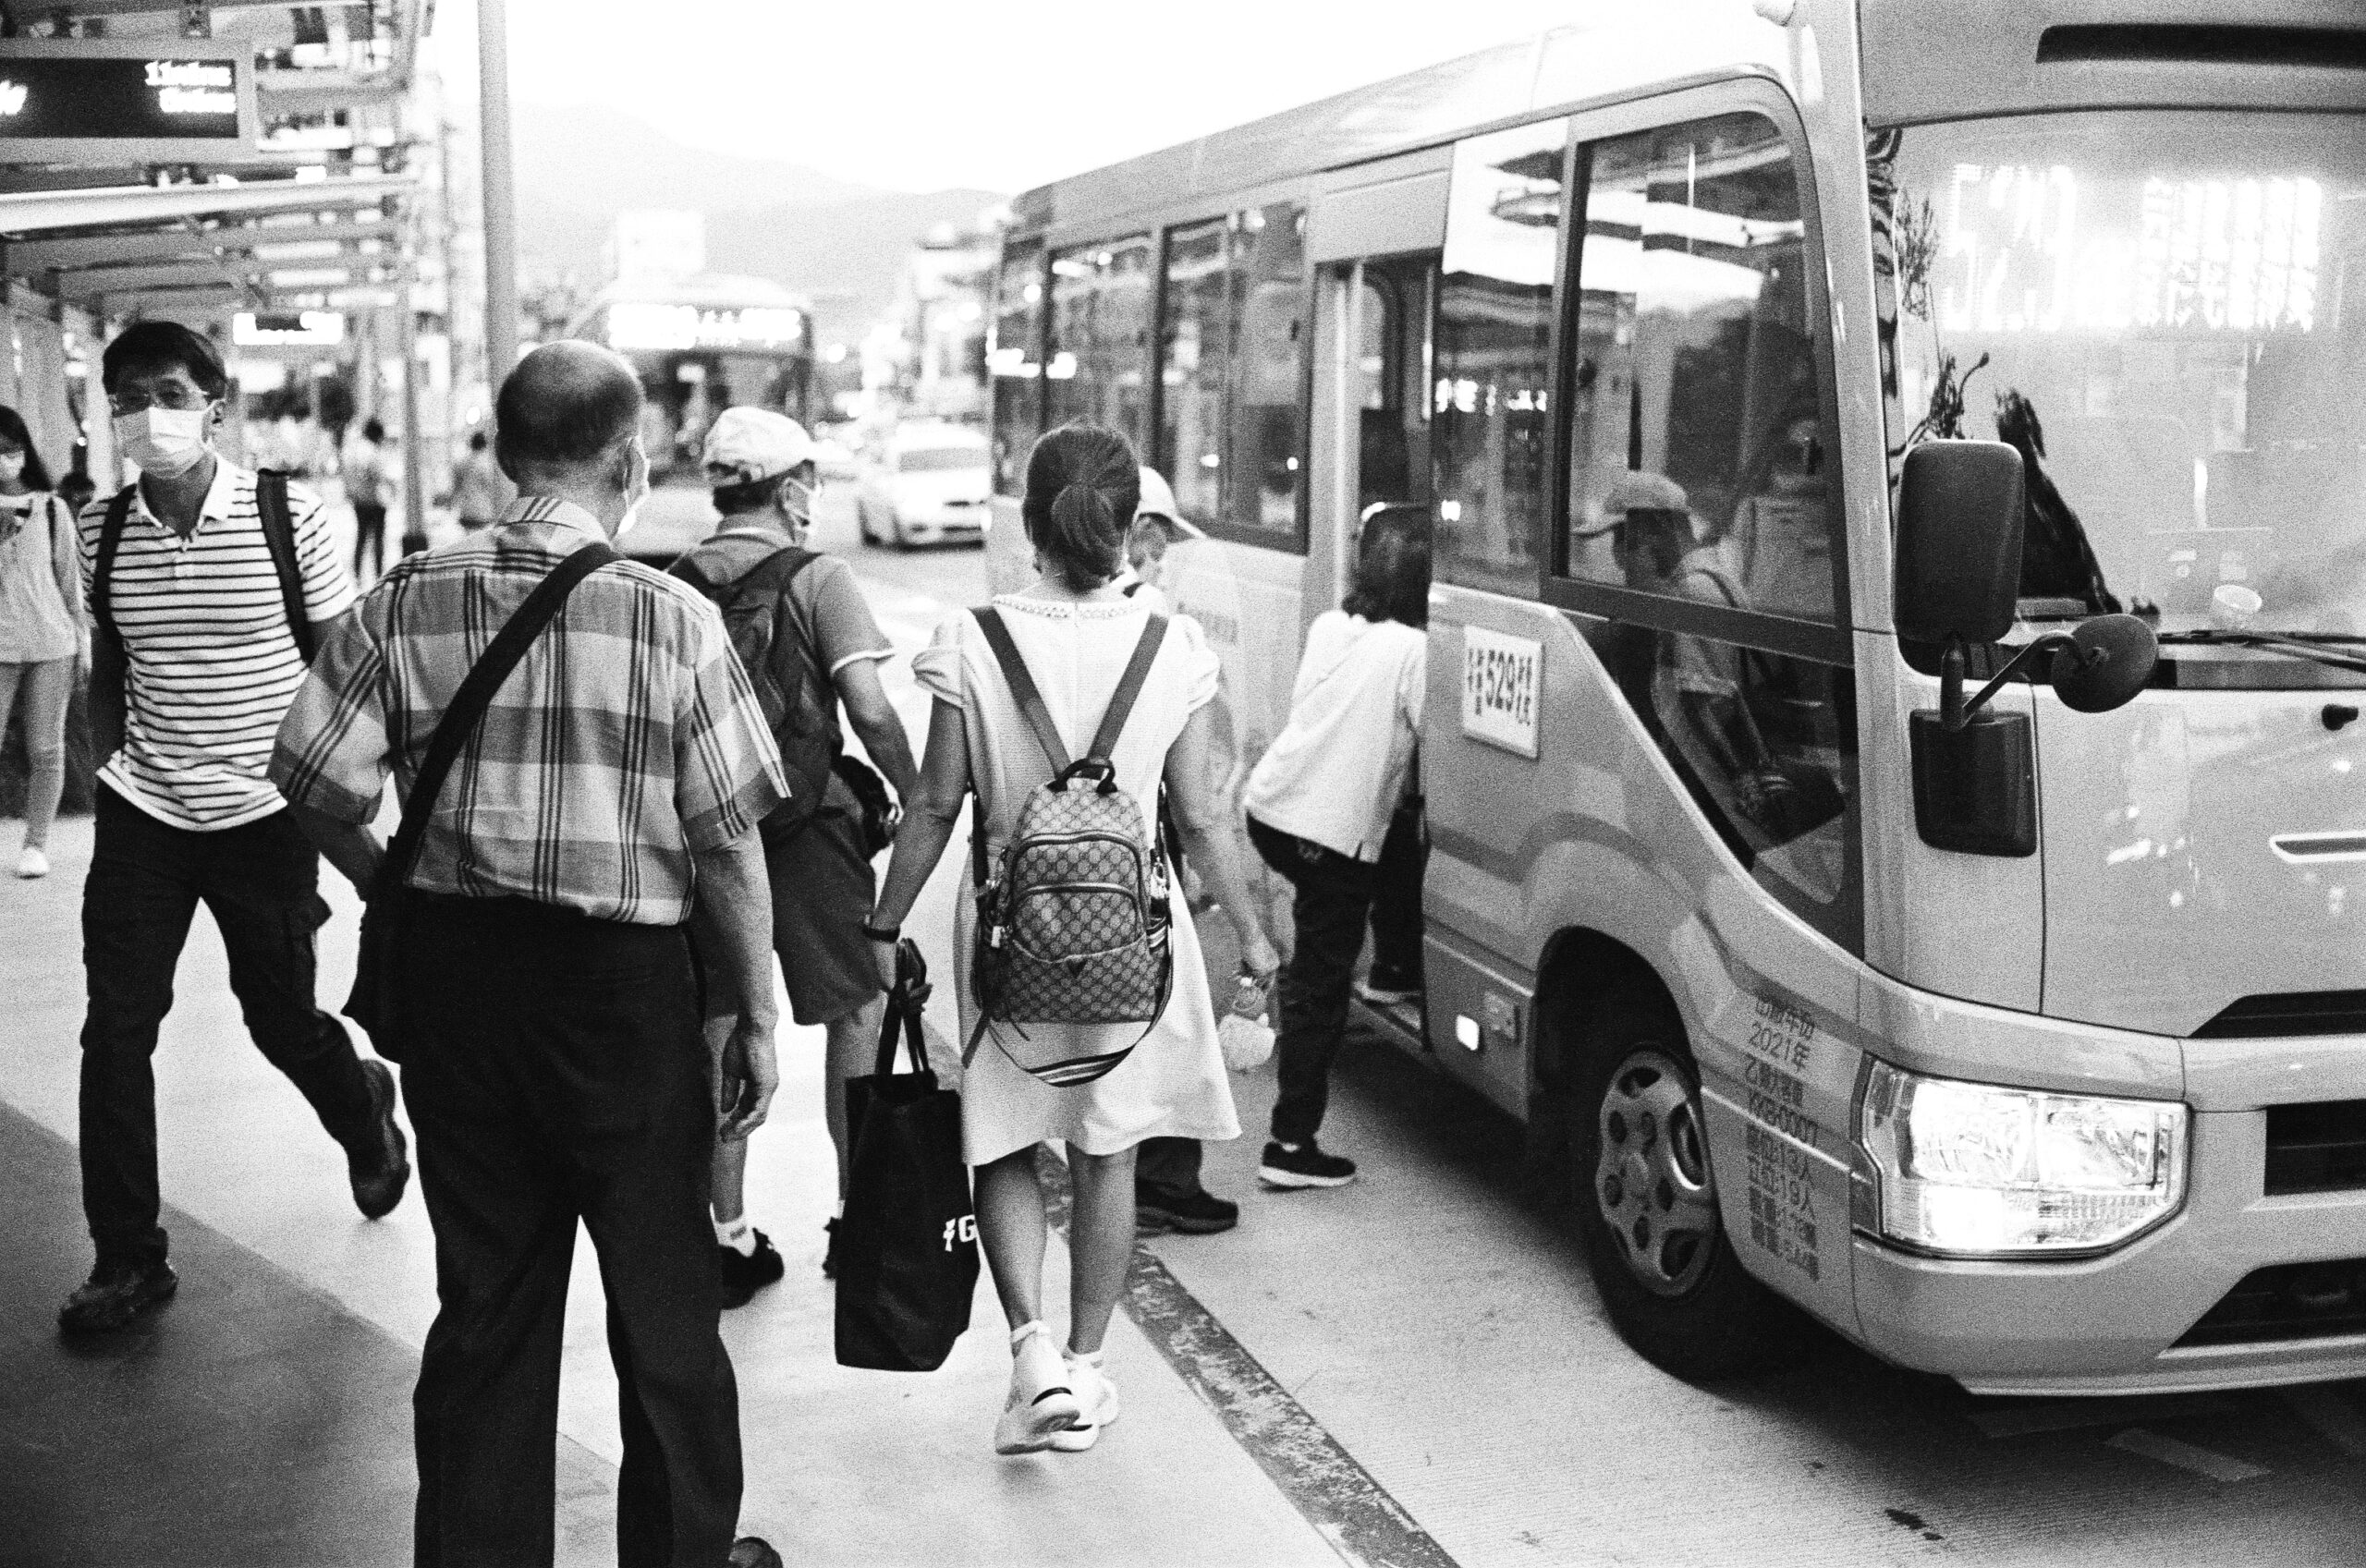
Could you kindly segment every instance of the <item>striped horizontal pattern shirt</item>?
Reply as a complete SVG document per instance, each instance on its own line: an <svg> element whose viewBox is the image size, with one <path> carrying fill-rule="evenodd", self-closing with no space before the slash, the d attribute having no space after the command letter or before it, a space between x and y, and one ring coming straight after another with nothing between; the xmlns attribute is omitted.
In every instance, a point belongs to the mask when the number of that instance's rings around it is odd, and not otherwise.
<svg viewBox="0 0 2366 1568"><path fill-rule="evenodd" d="M734 841L787 796L787 779L757 699L713 606L686 584L635 562L606 565L583 579L505 683L445 781L429 818L410 886L461 896L520 896L620 922L669 926L688 918L695 889L691 856ZM374 820L389 772L405 800L437 723L475 660L544 576L578 548L605 538L594 518L571 504L531 496L514 504L498 526L393 566L326 641L281 728L270 775L289 800L354 824Z"/></svg>
<svg viewBox="0 0 2366 1568"><path fill-rule="evenodd" d="M305 673L257 506L257 474L219 458L197 529L185 540L156 517L136 492L108 582L111 618L122 636L127 669L125 743L100 769L100 779L127 800L169 824L195 831L222 831L271 816L286 805L267 776L275 732ZM355 594L318 498L291 485L289 504L307 617L315 623L335 618L351 605ZM87 595L91 586L108 497L84 507L79 524L82 583Z"/></svg>

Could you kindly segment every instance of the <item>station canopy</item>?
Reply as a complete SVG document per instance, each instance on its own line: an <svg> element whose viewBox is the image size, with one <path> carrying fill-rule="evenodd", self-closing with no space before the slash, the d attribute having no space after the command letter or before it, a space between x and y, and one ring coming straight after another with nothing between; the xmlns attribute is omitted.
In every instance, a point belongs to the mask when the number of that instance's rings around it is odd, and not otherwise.
<svg viewBox="0 0 2366 1568"><path fill-rule="evenodd" d="M207 37L255 60L254 92L262 135L250 150L194 164L8 163L6 134L0 134L0 272L61 301L114 316L170 314L217 319L227 310L367 310L398 303L407 246L402 203L416 183L399 170L408 152L401 118L414 73L427 0L375 0L331 6L227 4L194 7L164 0L76 0L64 6L0 0L0 12L26 38L59 33L153 43L160 52L185 38L186 12L204 11Z"/></svg>

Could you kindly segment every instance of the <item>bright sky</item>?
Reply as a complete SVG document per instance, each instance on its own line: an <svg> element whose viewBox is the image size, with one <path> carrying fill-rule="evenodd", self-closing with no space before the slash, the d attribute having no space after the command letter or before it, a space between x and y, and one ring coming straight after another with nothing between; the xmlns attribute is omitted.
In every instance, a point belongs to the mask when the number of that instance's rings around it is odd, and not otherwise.
<svg viewBox="0 0 2366 1568"><path fill-rule="evenodd" d="M513 95L552 105L592 102L632 114L685 144L777 156L843 178L912 190L967 185L1012 192L1568 21L1588 0L1168 0L1161 6L1100 0L508 0ZM436 47L454 90L474 91L475 0L442 0L436 6Z"/></svg>

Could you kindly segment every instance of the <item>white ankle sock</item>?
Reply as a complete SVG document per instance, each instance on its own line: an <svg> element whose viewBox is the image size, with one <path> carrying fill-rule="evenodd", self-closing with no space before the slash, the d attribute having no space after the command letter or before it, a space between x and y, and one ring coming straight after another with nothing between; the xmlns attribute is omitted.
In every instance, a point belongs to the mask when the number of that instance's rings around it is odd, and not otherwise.
<svg viewBox="0 0 2366 1568"><path fill-rule="evenodd" d="M729 1222L715 1219L712 1222L716 1242L720 1246L730 1247L744 1257L750 1257L756 1247L752 1228L744 1213Z"/></svg>
<svg viewBox="0 0 2366 1568"><path fill-rule="evenodd" d="M1105 1361L1106 1350L1104 1345L1104 1349L1088 1354L1077 1351L1072 1348L1064 1349L1064 1358L1072 1363L1080 1363L1092 1366L1096 1369L1104 1369Z"/></svg>

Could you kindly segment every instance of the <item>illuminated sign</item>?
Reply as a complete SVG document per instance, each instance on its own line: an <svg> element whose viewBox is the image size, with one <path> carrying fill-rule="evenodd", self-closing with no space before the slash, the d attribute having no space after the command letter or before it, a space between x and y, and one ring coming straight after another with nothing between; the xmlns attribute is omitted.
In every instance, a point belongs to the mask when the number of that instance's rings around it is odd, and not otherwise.
<svg viewBox="0 0 2366 1568"><path fill-rule="evenodd" d="M346 333L346 318L342 313L329 310L304 310L293 312L237 312L232 319L232 341L238 346L330 347L343 343Z"/></svg>
<svg viewBox="0 0 2366 1568"><path fill-rule="evenodd" d="M706 308L643 302L616 302L609 305L606 335L609 346L621 351L676 351L708 350L781 352L802 346L807 333L803 311L788 307Z"/></svg>
<svg viewBox="0 0 2366 1568"><path fill-rule="evenodd" d="M1956 164L1943 203L1944 243L1934 270L1937 323L1944 330L1998 334L2080 332L2305 333L2313 329L2317 306L2323 194L2320 182L2309 177L2097 179L2059 165L2042 168Z"/></svg>
<svg viewBox="0 0 2366 1568"><path fill-rule="evenodd" d="M211 40L0 39L0 162L197 162L248 154L257 131L251 49Z"/></svg>

